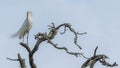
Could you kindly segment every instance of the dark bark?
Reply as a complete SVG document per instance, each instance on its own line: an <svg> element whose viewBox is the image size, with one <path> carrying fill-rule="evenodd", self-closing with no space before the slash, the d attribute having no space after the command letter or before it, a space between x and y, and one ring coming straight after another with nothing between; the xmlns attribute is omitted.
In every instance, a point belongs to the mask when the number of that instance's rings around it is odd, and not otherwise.
<svg viewBox="0 0 120 68"><path fill-rule="evenodd" d="M60 33L62 34L66 33L66 32L68 28L70 32L74 34L74 40L73 40L75 45L76 45L81 51L82 47L78 45L77 41L78 37L78 35L83 35L87 33L88 32L81 33L77 32L73 29L69 23L65 23L60 25L56 27L53 22L51 27L51 25L49 25L50 29L49 27L50 30L47 35L46 31L45 33L42 33L40 32L35 35L35 38L36 42L33 48L31 49L28 44L28 36L27 39L27 43L21 42L20 45L25 48L28 53L29 63L30 67L33 68L37 68L37 66L34 61L34 55L38 50L41 43L47 41L47 43L51 44L54 48L61 50L63 50L68 54L76 56L76 57L81 56L86 59L88 60L83 64L81 68L87 68L85 67L90 66L90 68L93 68L96 62L99 61L101 63L103 64L101 65L112 67L117 66L116 61L114 64L110 64L105 61L106 58L109 58L105 55L96 55L96 52L98 48L97 46L96 49L95 48L94 53L92 57L88 58L83 55L83 53L70 52L66 47L58 47L57 44L56 45L53 41L52 43L52 39L53 39L55 38L57 34L60 29L60 28L64 27L64 31ZM25 58L24 60L20 55L19 53L18 55L18 59L14 59L6 58L13 61L19 61L21 68L26 68L25 62Z"/></svg>
<svg viewBox="0 0 120 68"><path fill-rule="evenodd" d="M18 59L16 59L6 58L12 61L19 61L20 65L21 68L26 68L25 61L26 60L22 58L18 52Z"/></svg>
<svg viewBox="0 0 120 68"><path fill-rule="evenodd" d="M119 66L118 65L117 63L116 65L116 61L114 64L111 64L105 61L105 59L109 58L105 55L104 54L100 55L96 55L96 52L98 48L98 46L97 46L94 51L94 52L93 56L86 60L88 61L84 62L82 66L80 67L83 68L87 68L85 67L90 66L90 68L94 68L95 63L98 61L101 61L99 62L103 64L102 65L109 67Z"/></svg>

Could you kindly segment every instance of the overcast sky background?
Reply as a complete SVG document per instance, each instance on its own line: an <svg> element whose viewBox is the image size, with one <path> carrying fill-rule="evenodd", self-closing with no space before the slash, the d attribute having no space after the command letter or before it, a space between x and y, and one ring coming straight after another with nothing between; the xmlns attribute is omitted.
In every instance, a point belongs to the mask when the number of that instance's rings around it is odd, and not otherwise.
<svg viewBox="0 0 120 68"><path fill-rule="evenodd" d="M98 54L106 54L110 59L106 60L112 64L115 60L119 65L120 61L120 53L119 55L120 47L120 0L0 0L0 64L2 68L20 68L18 62L13 62L6 59L8 57L13 58L17 58L17 53L20 53L23 58L27 58L27 52L23 47L19 45L20 40L17 38L12 39L11 40L10 35L14 33L20 28L24 21L26 16L26 11L30 9L33 13L32 20L33 18L33 27L30 33L30 37L29 39L31 49L35 43L34 37L33 35L39 32L45 32L49 31L47 26L54 22L56 26L57 25L64 23L71 23L72 27L76 29L76 31L83 32L87 32L87 35L79 36L78 43L82 46L83 50L79 50L72 42L73 38L73 34L69 34L71 33L69 32L61 36L59 33L53 41L54 43L58 43L60 47L65 46L70 49L69 50L69 51L76 52L83 52L85 56L89 57L92 56L94 50L96 46L99 46L97 53ZM35 60L35 62L38 66L38 68L80 68L85 59L81 57L76 58L75 56L72 56L68 54L63 51L55 49L53 46L44 42L40 46L40 47L38 51L34 56ZM103 66L99 63L95 64L95 68L108 68L104 66ZM120 68L120 66L116 66L118 67L113 67L116 68Z"/></svg>

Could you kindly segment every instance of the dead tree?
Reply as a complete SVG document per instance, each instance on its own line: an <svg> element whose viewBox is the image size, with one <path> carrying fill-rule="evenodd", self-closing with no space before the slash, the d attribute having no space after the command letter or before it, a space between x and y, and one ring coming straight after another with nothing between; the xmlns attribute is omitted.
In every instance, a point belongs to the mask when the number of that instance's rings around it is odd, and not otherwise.
<svg viewBox="0 0 120 68"><path fill-rule="evenodd" d="M64 27L64 31L60 34L64 34L66 32L66 28L67 28L73 33L75 37L74 38L74 44L80 49L82 49L81 46L78 45L77 42L78 35L82 35L87 33L86 32L82 33L79 33L74 30L69 23L65 23L60 25L56 27L53 22L51 27L49 24L50 29L49 27L50 30L49 33L44 32L46 33L42 33L40 32L35 35L35 40L37 40L33 48L34 49L30 49L29 45L26 43L21 42L20 45L26 49L28 53L29 59L29 63L31 68L37 68L36 64L34 62L34 58L33 58L35 53L36 53L39 48L40 44L43 42L48 41L46 42L52 45L52 46L56 48L61 50L65 50L65 52L71 55L73 55L77 57L81 55L84 56L82 55L84 54L80 53L69 52L67 48L65 47L58 47L57 44L53 43L52 40L53 39L54 39L57 34L59 29L62 27ZM21 68L26 68L25 62L25 58L24 60L20 55L19 53L18 55L18 59L14 59L6 58L13 61L19 61Z"/></svg>
<svg viewBox="0 0 120 68"><path fill-rule="evenodd" d="M34 54L38 51L39 47L42 42L46 42L50 44L55 48L61 50L63 50L68 54L78 57L79 56L83 56L81 57L88 59L82 54L84 53L79 53L67 51L69 50L65 47L58 47L56 43L52 42L52 39L54 39L60 29L60 28L64 27L64 31L60 33L62 34L66 33L66 32L68 28L70 32L74 34L74 40L73 40L75 45L80 49L82 49L81 46L79 46L77 42L78 36L78 35L82 35L86 34L86 32L82 33L77 32L73 29L69 23L67 23L61 24L56 27L53 22L52 25L49 25L50 29L49 27L50 31L47 33L48 32L42 33L40 32L35 35L34 34L36 42L33 48L31 49L28 44L29 43L26 43L20 42L20 45L27 50L29 59L29 64L31 68L37 68L37 66L34 61ZM90 65L88 65L90 62L90 60L96 61L100 61L100 62L104 64L102 65L107 65L113 67L111 66L116 66L116 63L115 63L112 65L111 65L107 63L105 62L107 61L102 61L104 60L103 58L104 55L96 55L96 52L97 48L94 53L94 56L89 59L83 64L82 68L87 68L85 67ZM18 55L18 59L16 59L6 58L12 61L19 61L21 68L27 68L25 61L26 60L22 58L19 52ZM89 68L93 68L93 67L95 63L96 62L92 62L92 64L89 64L92 66ZM101 60L102 58L103 60Z"/></svg>

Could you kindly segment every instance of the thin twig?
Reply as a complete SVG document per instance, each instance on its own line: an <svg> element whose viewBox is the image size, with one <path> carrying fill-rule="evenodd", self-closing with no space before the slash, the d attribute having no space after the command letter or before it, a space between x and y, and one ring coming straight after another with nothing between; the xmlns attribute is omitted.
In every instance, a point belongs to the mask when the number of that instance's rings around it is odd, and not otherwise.
<svg viewBox="0 0 120 68"><path fill-rule="evenodd" d="M94 51L94 54L92 55L96 56L96 52L98 48L98 46L97 46Z"/></svg>
<svg viewBox="0 0 120 68"><path fill-rule="evenodd" d="M20 60L16 59L7 58L9 60L14 61L18 61Z"/></svg>
<svg viewBox="0 0 120 68"><path fill-rule="evenodd" d="M65 34L66 30L67 32L65 25L64 27L64 31L59 33L64 34Z"/></svg>

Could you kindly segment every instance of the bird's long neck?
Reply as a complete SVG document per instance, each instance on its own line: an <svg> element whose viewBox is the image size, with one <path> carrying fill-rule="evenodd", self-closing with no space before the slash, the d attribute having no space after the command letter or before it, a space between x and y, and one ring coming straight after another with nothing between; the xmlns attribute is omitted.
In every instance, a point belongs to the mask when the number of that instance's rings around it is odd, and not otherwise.
<svg viewBox="0 0 120 68"><path fill-rule="evenodd" d="M27 19L31 20L31 15L29 14L27 14Z"/></svg>

